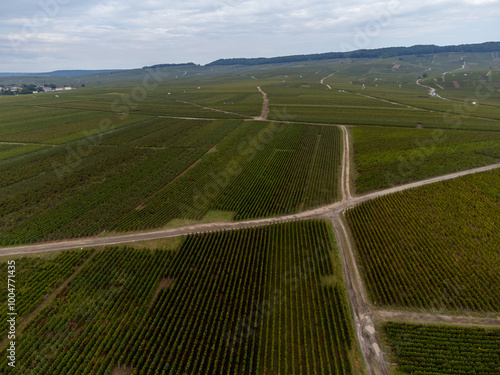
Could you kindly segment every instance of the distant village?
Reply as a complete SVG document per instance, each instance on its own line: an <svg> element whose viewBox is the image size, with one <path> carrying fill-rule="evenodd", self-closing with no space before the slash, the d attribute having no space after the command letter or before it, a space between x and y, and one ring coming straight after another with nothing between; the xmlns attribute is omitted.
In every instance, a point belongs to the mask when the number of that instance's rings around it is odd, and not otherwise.
<svg viewBox="0 0 500 375"><path fill-rule="evenodd" d="M73 90L73 87L69 86L57 86L53 84L48 84L42 83L44 84L37 85L33 84L29 85L23 84L19 86L15 85L0 85L0 95L13 95L36 94L46 92L56 92Z"/></svg>

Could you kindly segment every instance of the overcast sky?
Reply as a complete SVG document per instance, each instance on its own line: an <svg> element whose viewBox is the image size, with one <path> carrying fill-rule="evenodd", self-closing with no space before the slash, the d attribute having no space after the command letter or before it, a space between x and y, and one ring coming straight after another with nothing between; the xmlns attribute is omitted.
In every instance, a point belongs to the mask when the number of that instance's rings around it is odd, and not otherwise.
<svg viewBox="0 0 500 375"><path fill-rule="evenodd" d="M500 41L500 0L392 0L388 1L368 0L190 0L16 0L3 2L0 6L0 72L42 72L63 69L126 69L161 63L192 62L204 64L220 58L241 57L267 57L395 46L408 46L416 44L432 44L443 45Z"/></svg>

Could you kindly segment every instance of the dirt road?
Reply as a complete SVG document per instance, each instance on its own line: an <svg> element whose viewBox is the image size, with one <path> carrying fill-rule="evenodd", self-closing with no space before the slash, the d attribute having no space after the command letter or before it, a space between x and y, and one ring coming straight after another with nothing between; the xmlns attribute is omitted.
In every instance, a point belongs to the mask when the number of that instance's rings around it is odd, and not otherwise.
<svg viewBox="0 0 500 375"><path fill-rule="evenodd" d="M267 94L262 90L260 86L256 87L263 96L263 104L261 114L260 116L255 119L265 121L268 119L269 107L269 100Z"/></svg>
<svg viewBox="0 0 500 375"><path fill-rule="evenodd" d="M391 321L398 322L410 322L418 324L434 324L456 326L471 326L495 328L500 328L500 316L494 317L461 316L457 315L432 314L415 312L388 310L375 310L374 313L375 320L379 323Z"/></svg>
<svg viewBox="0 0 500 375"><path fill-rule="evenodd" d="M343 133L343 142L344 148L342 165L343 163L341 178L341 182L342 202L348 201L352 199L351 193L350 176L350 149L349 134L347 128L343 125L339 125Z"/></svg>
<svg viewBox="0 0 500 375"><path fill-rule="evenodd" d="M422 83L420 79L419 78L416 82L417 85L427 88L429 91L429 95L443 100L447 100L449 101L451 99L445 98L443 97L438 94L437 95L436 89L432 87Z"/></svg>
<svg viewBox="0 0 500 375"><path fill-rule="evenodd" d="M355 257L352 243L347 229L341 217L341 212L346 209L338 207L330 219L334 229L337 242L349 299L352 308L357 340L366 365L370 375L382 374L383 375L389 375L386 362L379 342L367 293L359 271ZM340 126L343 133L343 142L344 148L342 161L341 188L342 195L341 206L345 206L350 202L354 200L351 195L350 166L350 146L348 132L346 126Z"/></svg>
<svg viewBox="0 0 500 375"><path fill-rule="evenodd" d="M333 73L321 79L320 83L323 85L326 85L328 89L332 90L332 88L329 84L325 84L324 81L330 77L334 75L335 75L336 72Z"/></svg>
<svg viewBox="0 0 500 375"><path fill-rule="evenodd" d="M383 352L379 343L371 309L368 299L367 294L358 269L349 235L340 215L336 214L331 219L333 226L339 249L339 255L341 259L344 276L346 284L348 297L353 311L353 318L356 331L356 337L367 368L370 375L382 374L387 375L389 374Z"/></svg>

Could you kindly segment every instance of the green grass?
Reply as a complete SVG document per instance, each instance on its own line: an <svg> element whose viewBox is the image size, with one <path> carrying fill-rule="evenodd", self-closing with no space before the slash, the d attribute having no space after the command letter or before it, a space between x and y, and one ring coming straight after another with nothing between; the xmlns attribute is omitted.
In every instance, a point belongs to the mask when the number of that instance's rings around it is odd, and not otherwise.
<svg viewBox="0 0 500 375"><path fill-rule="evenodd" d="M185 238L183 237L175 237L171 238L165 238L153 240L149 240L132 242L126 244L127 248L135 249L140 250L144 249L157 250L172 251L176 251L181 245Z"/></svg>
<svg viewBox="0 0 500 375"><path fill-rule="evenodd" d="M18 156L26 154L43 149L47 147L46 145L40 145L34 144L20 145L10 144L8 145L0 145L0 160L4 160L12 158Z"/></svg>

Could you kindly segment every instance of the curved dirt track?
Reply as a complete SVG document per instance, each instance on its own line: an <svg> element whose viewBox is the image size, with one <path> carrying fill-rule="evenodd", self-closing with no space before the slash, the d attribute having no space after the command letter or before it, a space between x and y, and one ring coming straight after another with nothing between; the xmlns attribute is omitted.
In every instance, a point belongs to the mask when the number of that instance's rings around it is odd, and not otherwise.
<svg viewBox="0 0 500 375"><path fill-rule="evenodd" d="M327 85L325 86L330 90L332 90L332 88L329 84L325 84L324 81L330 77L334 75L335 75L336 72L333 73L321 79L320 83L323 85Z"/></svg>

